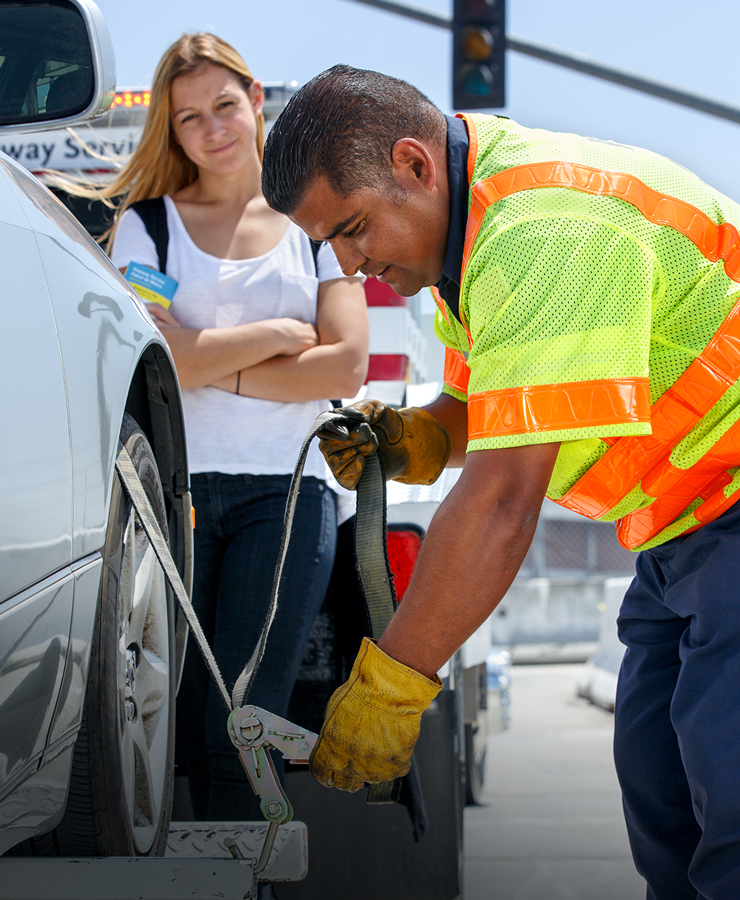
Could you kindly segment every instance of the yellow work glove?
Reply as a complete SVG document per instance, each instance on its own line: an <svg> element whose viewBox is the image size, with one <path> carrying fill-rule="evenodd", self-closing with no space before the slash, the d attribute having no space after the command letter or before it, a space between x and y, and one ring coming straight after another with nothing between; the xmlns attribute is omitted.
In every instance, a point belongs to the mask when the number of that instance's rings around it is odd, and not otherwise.
<svg viewBox="0 0 740 900"><path fill-rule="evenodd" d="M420 408L407 408L395 410L375 400L367 400L339 410L354 421L350 426L330 425L319 431L319 446L338 482L347 489L355 490L365 465L365 459L377 450L382 459L386 480L393 479L406 484L431 484L440 476L450 456L451 442L448 432L434 416Z"/></svg>
<svg viewBox="0 0 740 900"><path fill-rule="evenodd" d="M356 793L365 783L378 783L392 780L407 773L410 769L413 750L419 735L421 716L443 686L437 675L431 680L385 654L369 638L364 638L348 681L334 692L327 706L324 723L310 759L311 772L317 780L325 786Z"/></svg>

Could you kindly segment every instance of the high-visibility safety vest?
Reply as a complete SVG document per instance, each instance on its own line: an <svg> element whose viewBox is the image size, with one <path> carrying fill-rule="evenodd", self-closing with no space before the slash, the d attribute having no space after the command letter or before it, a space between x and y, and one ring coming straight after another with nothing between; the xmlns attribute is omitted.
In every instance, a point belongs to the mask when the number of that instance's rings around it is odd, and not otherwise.
<svg viewBox="0 0 740 900"><path fill-rule="evenodd" d="M465 114L471 144L467 167L470 190L458 321L433 289L439 310L434 328L446 344L445 391L468 403L469 450L555 441L562 443L548 497L592 519L615 520L620 543L632 550L644 549L689 532L718 517L740 497L740 208L678 165L653 153L606 142L527 129L509 120Z"/></svg>

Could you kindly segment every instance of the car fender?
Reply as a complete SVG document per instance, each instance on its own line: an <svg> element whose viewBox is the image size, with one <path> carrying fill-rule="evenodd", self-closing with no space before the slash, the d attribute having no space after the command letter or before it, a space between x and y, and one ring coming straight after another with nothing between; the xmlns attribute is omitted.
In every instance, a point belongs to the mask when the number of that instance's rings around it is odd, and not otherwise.
<svg viewBox="0 0 740 900"><path fill-rule="evenodd" d="M7 175L37 241L52 306L62 360L67 400L73 483L72 547L70 563L91 558L104 545L120 426L125 412L131 413L146 434L154 450L168 507L168 524L174 560L189 593L192 583L192 517L182 401L174 364L168 346L140 299L107 257L61 202L18 164L0 154L0 166ZM77 590L70 645L87 649L69 660L85 684L90 639L94 622L97 590L92 598L89 577ZM187 628L178 628L177 667L181 671ZM62 717L77 723L76 712Z"/></svg>

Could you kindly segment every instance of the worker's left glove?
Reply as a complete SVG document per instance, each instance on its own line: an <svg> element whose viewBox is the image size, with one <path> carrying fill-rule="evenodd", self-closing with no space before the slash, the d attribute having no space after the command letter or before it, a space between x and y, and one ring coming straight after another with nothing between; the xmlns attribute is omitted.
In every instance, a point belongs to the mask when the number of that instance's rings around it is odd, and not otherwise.
<svg viewBox="0 0 740 900"><path fill-rule="evenodd" d="M339 484L350 490L356 489L365 465L365 458L377 451L382 460L386 479L409 484L432 484L444 470L451 452L451 439L445 427L425 409L413 407L396 410L376 400L365 400L339 410L345 417L345 423L328 425L318 432L320 449Z"/></svg>
<svg viewBox="0 0 740 900"><path fill-rule="evenodd" d="M369 639L365 637L347 682L335 691L328 704L324 723L310 759L311 772L322 785L356 793L365 783L387 782L406 774L410 769L413 750L419 735L421 716L443 686L437 675L430 679L385 654Z"/></svg>

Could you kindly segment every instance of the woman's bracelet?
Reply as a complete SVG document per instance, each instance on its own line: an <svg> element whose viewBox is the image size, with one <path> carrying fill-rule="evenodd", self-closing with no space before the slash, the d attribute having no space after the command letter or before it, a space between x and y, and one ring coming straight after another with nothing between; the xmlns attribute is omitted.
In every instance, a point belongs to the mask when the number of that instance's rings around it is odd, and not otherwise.
<svg viewBox="0 0 740 900"><path fill-rule="evenodd" d="M240 382L241 370L239 370L237 374L237 383L235 392L238 396L239 392Z"/></svg>

